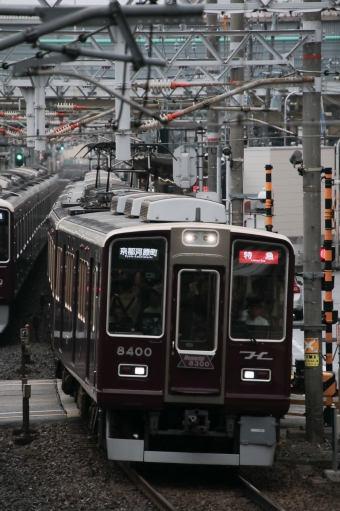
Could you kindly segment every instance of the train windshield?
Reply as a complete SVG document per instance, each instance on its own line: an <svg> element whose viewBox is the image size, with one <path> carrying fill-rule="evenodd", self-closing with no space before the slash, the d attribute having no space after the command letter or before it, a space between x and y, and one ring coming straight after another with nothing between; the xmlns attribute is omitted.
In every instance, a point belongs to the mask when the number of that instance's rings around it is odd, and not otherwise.
<svg viewBox="0 0 340 511"><path fill-rule="evenodd" d="M108 329L110 334L136 336L160 337L164 331L164 309L166 246L166 240L162 238L135 238L131 239L118 239L113 242L111 248L111 270L110 293L108 303Z"/></svg>
<svg viewBox="0 0 340 511"><path fill-rule="evenodd" d="M288 259L286 249L281 245L249 241L237 241L233 243L232 266L232 279L230 317L230 337L234 339L248 339L279 341L283 340L285 332L287 285L287 267Z"/></svg>
<svg viewBox="0 0 340 511"><path fill-rule="evenodd" d="M7 261L9 258L9 212L4 209L0 209L0 261Z"/></svg>
<svg viewBox="0 0 340 511"><path fill-rule="evenodd" d="M198 271L193 269L183 270L178 273L176 346L179 352L215 352L217 345L217 340L219 281L219 273L214 270L202 270Z"/></svg>

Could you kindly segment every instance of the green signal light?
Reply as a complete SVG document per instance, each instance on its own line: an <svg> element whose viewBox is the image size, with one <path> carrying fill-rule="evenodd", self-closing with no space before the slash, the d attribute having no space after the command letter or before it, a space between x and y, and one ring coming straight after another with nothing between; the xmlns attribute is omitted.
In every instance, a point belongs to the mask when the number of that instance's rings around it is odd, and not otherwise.
<svg viewBox="0 0 340 511"><path fill-rule="evenodd" d="M16 155L16 157L18 160L22 160L23 158L24 157L20 154Z"/></svg>

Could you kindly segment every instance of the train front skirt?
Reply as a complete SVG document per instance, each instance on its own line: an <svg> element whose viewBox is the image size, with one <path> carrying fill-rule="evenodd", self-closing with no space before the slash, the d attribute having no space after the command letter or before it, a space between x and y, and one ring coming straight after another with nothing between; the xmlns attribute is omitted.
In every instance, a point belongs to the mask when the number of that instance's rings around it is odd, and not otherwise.
<svg viewBox="0 0 340 511"><path fill-rule="evenodd" d="M171 463L213 465L242 466L245 465L255 466L271 466L274 460L276 445L276 420L272 417L264 417L242 416L240 419L240 437L239 454L187 452L161 451L157 451L145 450L144 440L136 439L132 439L110 438L110 414L106 414L106 441L108 458L112 460L158 463Z"/></svg>

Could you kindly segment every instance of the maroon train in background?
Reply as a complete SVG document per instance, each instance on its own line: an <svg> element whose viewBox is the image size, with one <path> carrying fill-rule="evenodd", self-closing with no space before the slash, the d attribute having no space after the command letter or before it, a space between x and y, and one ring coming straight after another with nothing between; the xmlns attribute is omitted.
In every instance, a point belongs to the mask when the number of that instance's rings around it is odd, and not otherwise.
<svg viewBox="0 0 340 511"><path fill-rule="evenodd" d="M47 227L46 220L65 183L60 182L57 175L50 174L47 170L41 167L33 168L24 167L0 171L0 333L7 327L11 306L22 286L33 264L47 241Z"/></svg>
<svg viewBox="0 0 340 511"><path fill-rule="evenodd" d="M95 181L92 173L87 173L83 183L70 184L50 215L49 250L49 276L54 307L52 342L57 362L57 376L61 378L64 392L74 395L83 416L88 416L101 442L106 441L109 459L151 462L235 465L272 465L279 435L280 419L288 412L290 401L293 302L294 256L292 245L286 237L268 232L227 225L224 206L209 200L183 196L154 194L129 189L117 179L108 191L92 186Z"/></svg>

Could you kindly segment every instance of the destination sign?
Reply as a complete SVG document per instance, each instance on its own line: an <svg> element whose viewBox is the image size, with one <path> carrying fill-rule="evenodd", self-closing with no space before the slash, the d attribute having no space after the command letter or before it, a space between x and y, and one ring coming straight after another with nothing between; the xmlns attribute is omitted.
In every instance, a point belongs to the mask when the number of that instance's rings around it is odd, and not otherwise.
<svg viewBox="0 0 340 511"><path fill-rule="evenodd" d="M139 259L158 260L159 254L159 249L142 247L121 247L119 253L119 259Z"/></svg>

